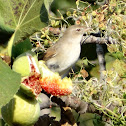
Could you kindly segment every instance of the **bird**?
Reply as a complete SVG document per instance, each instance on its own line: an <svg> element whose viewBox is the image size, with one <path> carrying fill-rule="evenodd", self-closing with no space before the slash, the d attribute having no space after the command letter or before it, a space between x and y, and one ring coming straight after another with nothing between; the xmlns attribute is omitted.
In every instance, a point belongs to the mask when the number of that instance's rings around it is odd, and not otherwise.
<svg viewBox="0 0 126 126"><path fill-rule="evenodd" d="M81 50L81 43L83 35L86 32L91 28L84 26L76 25L72 25L68 27L63 34L63 35L55 44L48 48L43 58L43 61L44 59L46 65L50 70L54 72L58 72L60 76L64 77L65 75L66 77L66 73L68 73L71 67L76 63L79 58Z"/></svg>
<svg viewBox="0 0 126 126"><path fill-rule="evenodd" d="M81 50L81 46L82 42L83 34L89 30L89 28L85 26L76 25L72 25L67 28L63 34L62 37L60 37L58 41L50 47L47 50L44 55L42 59L43 60L45 61L45 65L52 71L54 72L58 72L61 77L64 78L67 74L69 72L70 68L72 68L79 58ZM46 110L44 109L41 110L41 115L48 114L50 113L50 109ZM46 101L44 103L49 104L50 98L47 98L51 96L48 96L46 99ZM43 90L42 94L42 98L45 94L47 95ZM43 103L40 106L44 106Z"/></svg>

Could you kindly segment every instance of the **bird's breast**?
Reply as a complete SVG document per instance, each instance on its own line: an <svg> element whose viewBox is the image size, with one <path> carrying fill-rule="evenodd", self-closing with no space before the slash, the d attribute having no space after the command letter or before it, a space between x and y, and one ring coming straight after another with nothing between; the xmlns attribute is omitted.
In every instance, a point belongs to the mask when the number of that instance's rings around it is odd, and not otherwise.
<svg viewBox="0 0 126 126"><path fill-rule="evenodd" d="M80 45L76 45L78 46L72 47L73 46L69 47L69 50L65 50L65 55L62 55L61 53L61 57L59 58L61 58L63 62L61 63L61 67L65 69L70 67L74 65L78 59L80 55L81 48Z"/></svg>

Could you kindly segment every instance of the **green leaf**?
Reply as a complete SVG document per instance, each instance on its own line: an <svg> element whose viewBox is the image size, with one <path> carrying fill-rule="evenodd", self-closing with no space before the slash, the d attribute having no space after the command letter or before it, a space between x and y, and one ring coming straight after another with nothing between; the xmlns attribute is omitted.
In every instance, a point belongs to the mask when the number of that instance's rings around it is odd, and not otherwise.
<svg viewBox="0 0 126 126"><path fill-rule="evenodd" d="M124 58L123 53L121 52L113 52L112 55L113 56L118 59L120 59L120 60Z"/></svg>
<svg viewBox="0 0 126 126"><path fill-rule="evenodd" d="M20 74L17 73L11 70L9 66L6 64L0 59L0 108L5 105L11 100L18 90L20 86L21 81L21 77Z"/></svg>
<svg viewBox="0 0 126 126"><path fill-rule="evenodd" d="M5 123L3 119L0 119L0 126L5 126Z"/></svg>
<svg viewBox="0 0 126 126"><path fill-rule="evenodd" d="M13 45L23 41L25 39L35 32L46 26L48 22L48 14L44 4L44 0L10 0L1 0L0 3L0 16L3 20L5 26L11 28L9 29L14 29L15 31L13 35L13 39L10 45L11 49ZM2 26L3 28L3 25Z"/></svg>
<svg viewBox="0 0 126 126"><path fill-rule="evenodd" d="M116 71L118 74L118 76L122 77L126 77L126 65L125 61L117 59L113 62L113 67L115 72Z"/></svg>
<svg viewBox="0 0 126 126"><path fill-rule="evenodd" d="M54 0L44 0L44 3L47 10L49 13L50 6L53 1Z"/></svg>
<svg viewBox="0 0 126 126"><path fill-rule="evenodd" d="M24 41L19 43L15 45L14 44L12 48L8 48L8 52L10 52L12 57L16 58L16 57L25 52L32 49L32 45L29 39L28 39L24 40Z"/></svg>
<svg viewBox="0 0 126 126"><path fill-rule="evenodd" d="M46 26L48 21L48 15L45 7L43 3L45 1L43 0L11 0L5 1L7 0L1 0L0 4L3 6L0 10L0 14L3 19L5 24L10 27L10 28L15 29L15 34L14 43L18 42L22 38L27 36L33 33L38 30L42 29L41 28Z"/></svg>
<svg viewBox="0 0 126 126"><path fill-rule="evenodd" d="M4 43L9 40L9 39L14 32L14 30L9 27L8 26L4 24L4 21L2 17L1 16L0 14L0 43Z"/></svg>

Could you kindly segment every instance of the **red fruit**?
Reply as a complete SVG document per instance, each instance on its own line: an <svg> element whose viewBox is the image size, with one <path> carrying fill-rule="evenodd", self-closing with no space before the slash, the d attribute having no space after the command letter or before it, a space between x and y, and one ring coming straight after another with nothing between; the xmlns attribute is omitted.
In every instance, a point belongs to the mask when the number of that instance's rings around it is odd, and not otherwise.
<svg viewBox="0 0 126 126"><path fill-rule="evenodd" d="M46 77L41 79L41 83L42 89L46 91L46 92L55 96L67 95L71 94L72 90L72 84L70 78L64 78L63 81L60 77L56 76L53 76L55 77Z"/></svg>
<svg viewBox="0 0 126 126"><path fill-rule="evenodd" d="M23 78L21 89L23 90L25 88L26 89L27 87L27 90L24 91L24 93L30 96L38 96L42 90L42 88L40 84L40 78L41 78L40 74L36 73L31 74L30 76L26 77ZM24 88L23 86L24 84Z"/></svg>
<svg viewBox="0 0 126 126"><path fill-rule="evenodd" d="M40 93L42 90L41 84L40 83L41 75L36 65L36 62L35 62L33 57L31 56L33 55L27 54L27 57L29 62L30 72L29 76L26 76L22 78L21 87L21 91L27 95L31 97L37 97Z"/></svg>
<svg viewBox="0 0 126 126"><path fill-rule="evenodd" d="M41 77L40 82L42 89L46 91L46 92L55 96L68 95L71 93L72 93L72 81L71 79L66 77L62 79L61 78L59 74L57 73L55 73L48 69L48 68L43 61L39 61L39 66L40 70L42 73L42 79Z"/></svg>

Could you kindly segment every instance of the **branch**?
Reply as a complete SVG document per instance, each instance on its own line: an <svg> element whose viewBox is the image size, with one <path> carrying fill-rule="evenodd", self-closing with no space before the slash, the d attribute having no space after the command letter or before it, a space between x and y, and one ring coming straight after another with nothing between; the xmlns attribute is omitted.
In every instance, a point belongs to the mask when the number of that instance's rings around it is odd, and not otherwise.
<svg viewBox="0 0 126 126"><path fill-rule="evenodd" d="M100 70L99 68L100 74L100 82L106 81L105 80L105 74L104 76L103 71L107 70L106 69L105 64L106 64L105 60L104 51L102 45L98 44L96 44L96 50L99 63Z"/></svg>
<svg viewBox="0 0 126 126"><path fill-rule="evenodd" d="M125 110L122 114L123 109L126 108L126 106L124 106L120 107L118 102L114 102L109 104L110 105L105 106L101 105L102 102L100 101L96 102L98 101L90 102L90 103L83 101L85 100L80 100L80 99L74 96L65 96L59 97L53 96L50 98L48 98L52 101L47 103L51 103L50 104L50 106L57 106L53 103L56 103L59 107L60 105L61 111L61 120L59 121L55 121L55 117L49 117L49 114L45 114L41 116L40 117L38 121L35 125L36 126L41 126L41 124L44 124L44 126L48 126L49 124L53 124L53 126L64 126L62 125L67 124L69 126L74 126L78 125L76 123L72 112L71 109L74 109L77 113L81 114L88 113L95 113L101 116L101 115L110 117L111 118L114 120L120 119L118 120L123 120L123 117L120 117L120 115L124 115L126 114ZM49 108L49 104L47 104L47 107L44 103L44 106L41 108L44 109ZM118 108L117 113L114 112L115 108ZM43 101L43 96L42 99Z"/></svg>
<svg viewBox="0 0 126 126"><path fill-rule="evenodd" d="M87 103L83 101L82 101L76 97L69 96L65 96L59 97L53 96L51 99L52 102L54 102L61 107L70 107L76 111L77 112L81 114L85 113L87 111L88 103Z"/></svg>
<svg viewBox="0 0 126 126"><path fill-rule="evenodd" d="M110 37L105 37L107 38L102 37L98 37L91 35L87 36L83 36L82 43L85 44L90 43L103 44L117 44L116 40L115 40Z"/></svg>
<svg viewBox="0 0 126 126"><path fill-rule="evenodd" d="M104 44L117 44L116 40L112 39L114 38L108 37L101 37L101 34L99 33L90 33L90 35L86 36L88 35L84 35L82 41L82 43L86 44L87 43L91 43ZM54 28L50 27L49 30L51 33L59 35L61 33L61 29L57 28Z"/></svg>
<svg viewBox="0 0 126 126"><path fill-rule="evenodd" d="M110 104L106 106L102 106L101 103L103 102L99 101L97 101L99 102L95 101L91 103L91 102L89 103L79 99L80 98L78 98L74 96L67 96L57 97L53 96L51 99L53 103L54 102L60 106L61 107L69 107L73 109L78 113L80 114L89 113L96 113L100 115L101 115L102 112L104 114L102 115L107 115L111 116L111 114L114 120L114 117L119 118L120 118L117 114L113 112L115 108L115 107L119 109L118 112L118 114L121 114L121 112L126 106L120 107L119 108L119 104L118 102L116 103L117 102L110 103ZM124 114L126 113L125 111Z"/></svg>

